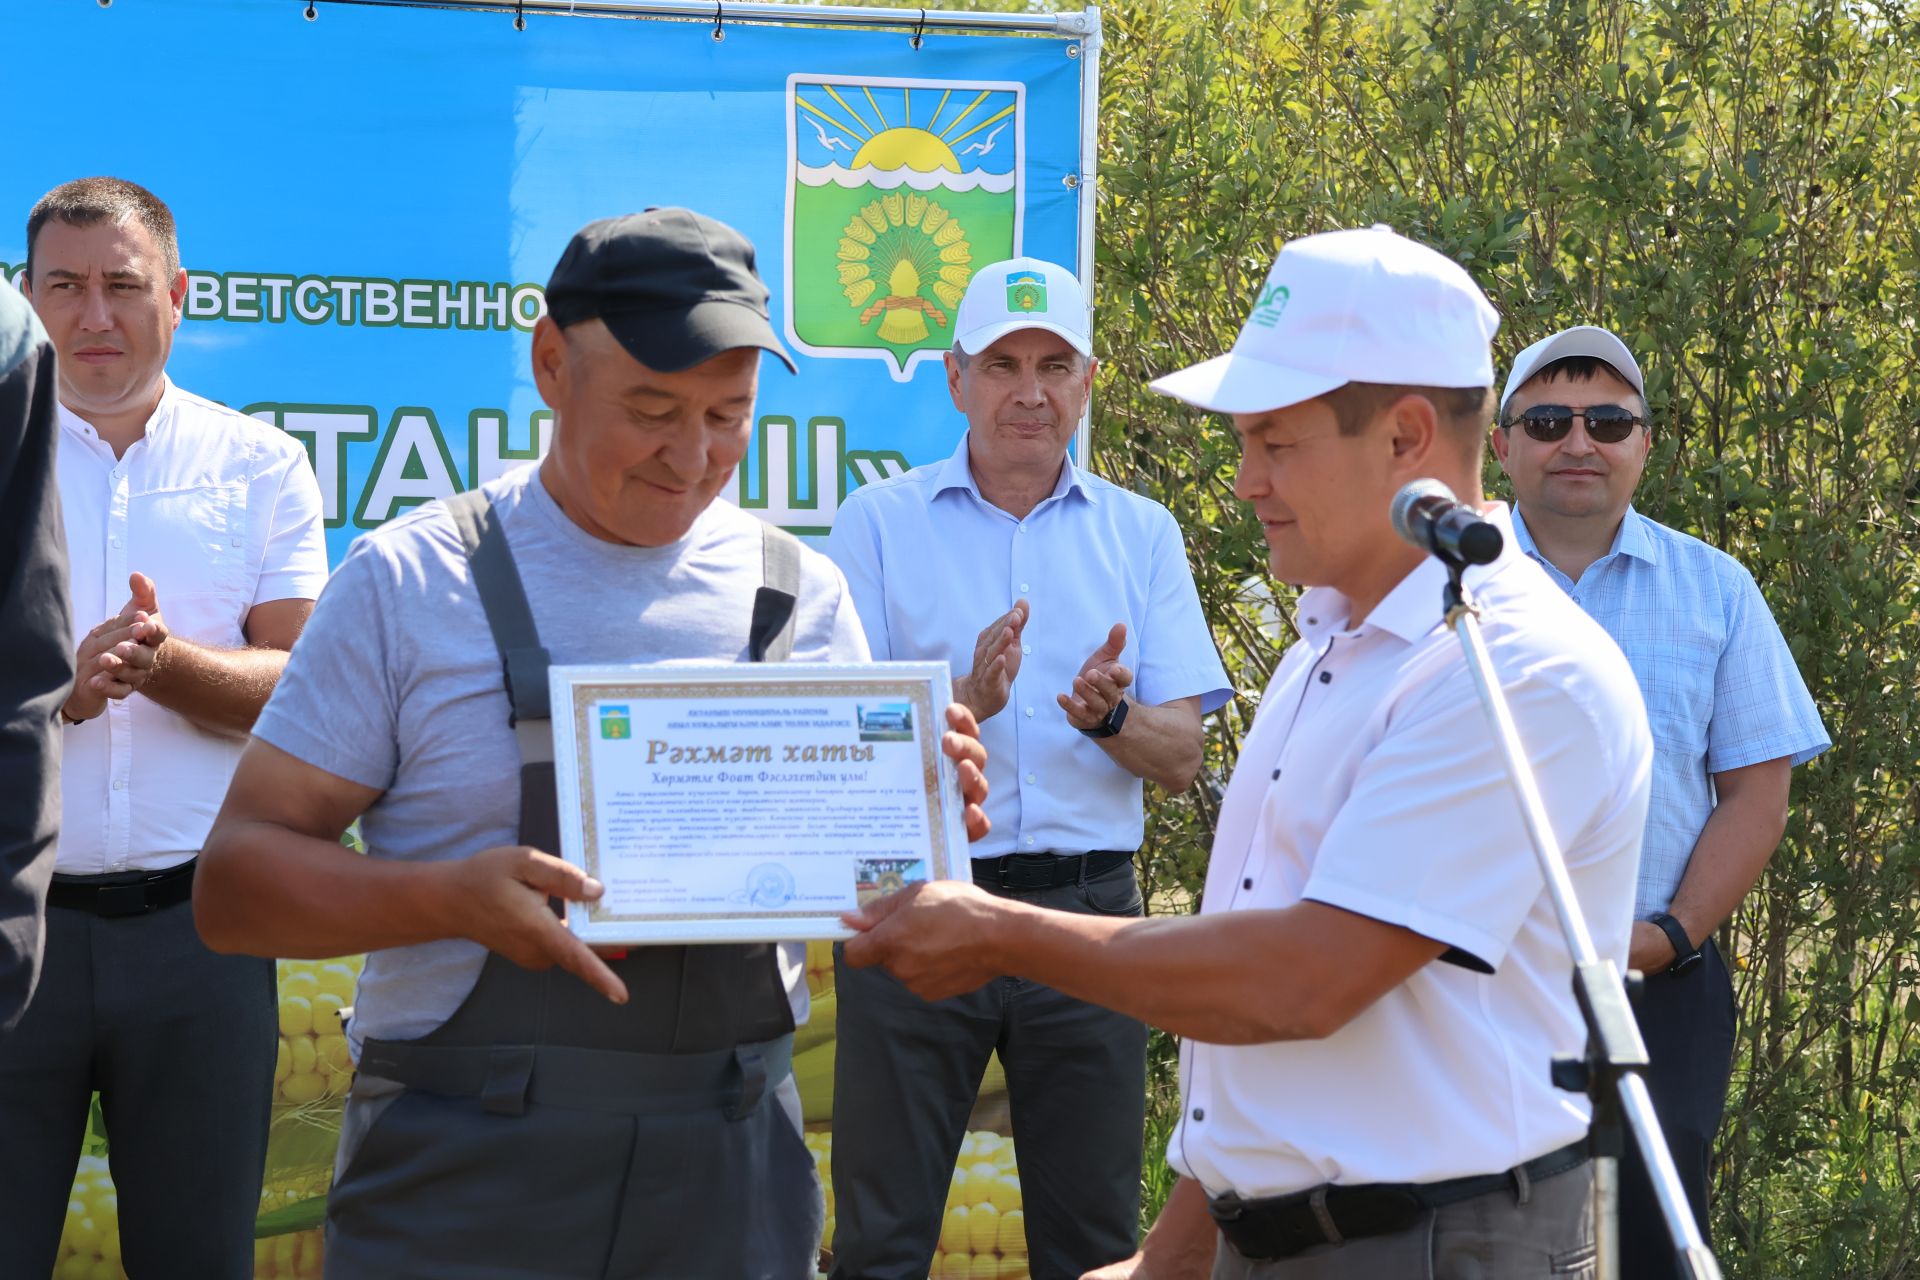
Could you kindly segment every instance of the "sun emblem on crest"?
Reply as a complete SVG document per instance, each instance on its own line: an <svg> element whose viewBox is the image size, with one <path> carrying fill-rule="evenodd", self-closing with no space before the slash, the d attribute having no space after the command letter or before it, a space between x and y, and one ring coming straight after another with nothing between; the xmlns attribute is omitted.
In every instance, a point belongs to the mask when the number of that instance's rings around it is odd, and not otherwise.
<svg viewBox="0 0 1920 1280"><path fill-rule="evenodd" d="M878 318L877 335L885 341L908 346L929 337L928 319L944 329L949 323L948 310L958 306L972 275L972 251L963 228L942 205L918 193L893 191L861 207L846 225L838 242L839 280L850 307L861 308L859 322L864 328Z"/></svg>

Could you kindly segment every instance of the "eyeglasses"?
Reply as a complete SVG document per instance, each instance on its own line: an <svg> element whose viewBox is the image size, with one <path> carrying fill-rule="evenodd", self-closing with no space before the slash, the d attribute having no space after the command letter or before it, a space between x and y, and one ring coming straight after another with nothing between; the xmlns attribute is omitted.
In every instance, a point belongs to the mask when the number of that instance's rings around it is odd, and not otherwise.
<svg viewBox="0 0 1920 1280"><path fill-rule="evenodd" d="M1587 436L1596 443L1610 444L1625 441L1636 428L1643 427L1646 421L1620 404L1600 404L1578 410L1564 405L1542 405L1531 407L1517 417L1502 424L1507 429L1519 423L1531 439L1547 443L1560 441L1568 435L1576 418L1584 419Z"/></svg>

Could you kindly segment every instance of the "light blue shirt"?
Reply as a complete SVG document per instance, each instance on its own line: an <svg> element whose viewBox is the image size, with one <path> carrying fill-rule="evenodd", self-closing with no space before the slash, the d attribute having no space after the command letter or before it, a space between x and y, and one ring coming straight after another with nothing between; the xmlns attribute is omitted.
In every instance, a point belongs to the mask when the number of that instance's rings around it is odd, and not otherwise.
<svg viewBox="0 0 1920 1280"><path fill-rule="evenodd" d="M840 506L826 550L845 575L875 660L946 660L957 678L970 674L978 633L1023 597L1031 603L1018 672L1006 706L981 727L988 754L990 836L972 846L975 858L1009 854L1138 849L1144 830L1142 781L1113 762L1098 744L1075 730L1056 701L1117 621L1129 627L1121 662L1135 674L1129 700L1152 705L1198 695L1204 714L1222 706L1232 694L1198 599L1180 532L1168 510L1066 462L1054 491L1022 521L984 500L974 480L965 436L952 457L858 489Z"/></svg>
<svg viewBox="0 0 1920 1280"><path fill-rule="evenodd" d="M1793 658L1753 578L1739 562L1705 542L1652 521L1629 508L1608 554L1589 566L1576 583L1540 555L1517 507L1512 518L1516 542L1614 638L1629 660L1645 701L1655 745L1655 764L1635 909L1636 920L1668 909L1715 802L1712 774L1784 757L1798 766L1832 745Z"/></svg>

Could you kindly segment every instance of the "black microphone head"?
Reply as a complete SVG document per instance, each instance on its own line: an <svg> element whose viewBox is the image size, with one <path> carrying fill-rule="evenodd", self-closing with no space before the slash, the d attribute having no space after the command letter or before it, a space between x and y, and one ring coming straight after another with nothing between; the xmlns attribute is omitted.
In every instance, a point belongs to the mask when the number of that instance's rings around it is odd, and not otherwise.
<svg viewBox="0 0 1920 1280"><path fill-rule="evenodd" d="M1449 487L1438 479L1422 478L1410 482L1397 492L1390 506L1390 519L1395 532L1405 540L1424 550L1432 550L1431 546L1412 521L1413 512L1423 500L1436 499L1449 507L1458 501Z"/></svg>
<svg viewBox="0 0 1920 1280"><path fill-rule="evenodd" d="M1483 565L1492 563L1500 557L1504 543L1503 535L1497 526L1484 520L1477 520L1460 532L1458 543L1460 559L1470 565Z"/></svg>

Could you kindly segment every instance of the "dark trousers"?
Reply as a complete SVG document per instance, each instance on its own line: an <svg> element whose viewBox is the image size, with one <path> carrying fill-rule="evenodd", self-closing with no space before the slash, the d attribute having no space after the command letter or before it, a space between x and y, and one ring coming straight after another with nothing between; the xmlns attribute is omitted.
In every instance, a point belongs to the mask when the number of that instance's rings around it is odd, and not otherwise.
<svg viewBox="0 0 1920 1280"><path fill-rule="evenodd" d="M93 1091L101 1094L125 1269L140 1280L245 1280L253 1274L253 1224L258 1212L274 1078L278 1023L274 965L269 959L215 955L199 941L189 904L181 903L145 915L106 919L61 906L48 909L45 960L38 992L15 1030L0 1036L0 1260L4 1280L45 1280L54 1265Z"/></svg>
<svg viewBox="0 0 1920 1280"><path fill-rule="evenodd" d="M1021 979L999 978L977 992L938 1002L924 1002L880 969L853 969L836 962L837 1038L832 1169L837 1224L833 1244L835 1280L902 1280L925 1277L940 1236L948 1186L989 1056L997 1050L1006 1075L1032 1278L1077 1280L1083 1271L1132 1255L1136 1245L1144 1116L1146 1027L1137 1021ZM1137 916L1143 907L1130 862L1078 885L1009 894L1034 905L1082 913Z"/></svg>
<svg viewBox="0 0 1920 1280"><path fill-rule="evenodd" d="M1324 1245L1280 1261L1255 1262L1242 1257L1223 1239L1217 1251L1211 1280L1550 1280L1590 1280L1596 1271L1591 1163L1541 1182L1499 1190L1430 1211L1415 1227L1398 1233ZM1637 1271L1622 1269L1621 1280L1641 1280Z"/></svg>
<svg viewBox="0 0 1920 1280"><path fill-rule="evenodd" d="M1702 1235L1706 1238L1711 1149L1722 1119L1730 1077L1735 1035L1735 1010L1730 975L1714 943L1707 942L1702 963L1684 976L1657 975L1647 978L1635 1014L1651 1060L1645 1077L1654 1107ZM1622 1159L1619 1235L1622 1261L1621 1275L1636 1280L1663 1280L1681 1275L1646 1167L1630 1138Z"/></svg>

